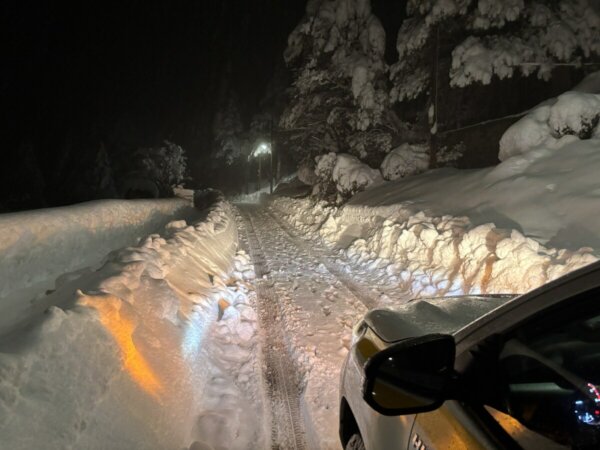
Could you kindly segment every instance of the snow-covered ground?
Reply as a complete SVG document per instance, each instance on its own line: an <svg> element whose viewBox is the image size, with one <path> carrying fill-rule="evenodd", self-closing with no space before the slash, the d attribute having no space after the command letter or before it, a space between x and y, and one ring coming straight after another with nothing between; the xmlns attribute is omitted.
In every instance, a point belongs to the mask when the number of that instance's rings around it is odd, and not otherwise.
<svg viewBox="0 0 600 450"><path fill-rule="evenodd" d="M159 233L146 236L139 244L112 252L99 265L61 276L53 289L34 303L36 312L25 327L0 338L0 449L58 448L65 449L139 449L160 448L229 449L264 448L265 435L257 372L254 299L249 281L254 275L246 254L238 251L237 230L229 204L220 201L209 210L204 220L191 223L181 220L172 221ZM103 225L110 231L110 222L126 216L116 205L89 205L91 217L105 218L97 228L101 235ZM58 236L60 226L57 222L44 247L68 241L68 236ZM156 202L153 209L171 214L182 208ZM63 222L63 231L68 234L76 228ZM139 226L134 234L144 232L144 226ZM54 251L68 253L70 248ZM115 216L107 216L116 207ZM135 227L130 222L129 235Z"/></svg>
<svg viewBox="0 0 600 450"><path fill-rule="evenodd" d="M233 207L213 191L197 202L215 201L203 214L189 206L194 193L178 191L186 200L139 202L102 202L61 209L0 216L3 278L0 326L0 449L60 448L115 449L163 448L197 450L283 448L338 449L338 380L342 362L350 346L352 325L370 308L401 305L411 298L469 293L522 293L596 260L600 255L600 189L597 176L600 170L599 102L594 93L568 93L535 108L506 132L501 145L503 163L493 168L467 171L444 169L408 176L427 168L417 164L406 173L400 169L422 152L421 148L399 148L387 161L383 177L354 158L338 154L325 155L317 165L318 177L331 177L339 194L349 196L358 188L367 188L340 208L308 198L268 197L264 191L235 199L246 204ZM308 191L292 180L284 180L279 191L295 196Z"/></svg>
<svg viewBox="0 0 600 450"><path fill-rule="evenodd" d="M367 310L367 305L374 307L369 290L353 281L353 275L343 271L335 261L335 255L315 242L295 235L295 230L279 220L276 210L256 205L239 206L252 225L252 231L247 230L248 225L242 226L243 234L253 233L260 251L259 258L265 274L257 282L264 287L258 289L259 295L258 302L263 302L266 308L274 308L276 319L266 324L271 328L262 332L272 334L282 332L284 349L276 348L285 365L291 367L299 376L299 398L289 398L292 410L298 401L304 434L300 438L307 446L284 445L280 448L339 449L338 424L338 384L342 361L350 346L352 327ZM285 423L285 418L273 417L274 425ZM286 407L280 411L287 416Z"/></svg>
<svg viewBox="0 0 600 450"><path fill-rule="evenodd" d="M54 287L54 280L61 275L97 265L111 251L137 243L138 239L161 229L175 218L188 218L195 214L190 202L180 199L151 201L143 200L128 201L108 200L90 202L66 207L29 211L0 215L0 312L0 334L4 333L7 328L26 318L30 300Z"/></svg>

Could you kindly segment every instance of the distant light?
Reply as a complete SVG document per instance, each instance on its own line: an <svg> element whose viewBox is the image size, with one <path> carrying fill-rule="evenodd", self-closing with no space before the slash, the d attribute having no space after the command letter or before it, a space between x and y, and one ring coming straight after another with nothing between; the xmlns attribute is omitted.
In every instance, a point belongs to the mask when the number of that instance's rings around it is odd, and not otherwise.
<svg viewBox="0 0 600 450"><path fill-rule="evenodd" d="M262 142L254 149L250 156L251 157L256 157L268 154L271 154L271 147L270 143L264 142Z"/></svg>

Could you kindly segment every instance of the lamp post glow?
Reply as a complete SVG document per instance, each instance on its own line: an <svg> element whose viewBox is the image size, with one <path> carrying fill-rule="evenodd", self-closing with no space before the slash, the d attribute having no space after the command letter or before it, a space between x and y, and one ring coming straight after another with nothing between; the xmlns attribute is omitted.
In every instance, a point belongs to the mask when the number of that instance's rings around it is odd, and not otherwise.
<svg viewBox="0 0 600 450"><path fill-rule="evenodd" d="M261 142L253 151L251 154L251 157L257 157L268 154L271 154L271 146L270 144L265 142Z"/></svg>
<svg viewBox="0 0 600 450"><path fill-rule="evenodd" d="M257 188L260 190L261 175L262 163L262 157L266 155L270 155L270 193L274 192L273 191L273 162L271 144L267 142L260 142L252 152L247 159L256 158L258 161L258 184Z"/></svg>

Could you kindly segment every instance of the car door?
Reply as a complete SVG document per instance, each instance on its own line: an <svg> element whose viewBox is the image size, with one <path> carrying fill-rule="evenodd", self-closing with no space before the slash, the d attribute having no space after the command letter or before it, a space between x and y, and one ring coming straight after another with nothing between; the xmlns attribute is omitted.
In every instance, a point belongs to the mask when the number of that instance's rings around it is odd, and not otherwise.
<svg viewBox="0 0 600 450"><path fill-rule="evenodd" d="M409 449L439 449L518 448L527 450L590 449L600 449L600 291L597 271L559 284L555 289L544 289L518 304L508 308L510 312L485 319L479 330L475 326L465 335L471 338L468 346L463 345L456 366L463 378L463 388L469 391L460 398L471 397L465 402L448 401L438 410L417 416L412 432ZM478 342L473 336L481 337Z"/></svg>
<svg viewBox="0 0 600 450"><path fill-rule="evenodd" d="M434 411L418 415L414 423L408 448L415 450L434 450L449 449L456 450L503 449L504 447L496 438L495 434L489 432L486 428L481 426L480 420L457 401L446 401L442 407Z"/></svg>
<svg viewBox="0 0 600 450"><path fill-rule="evenodd" d="M555 307L523 321L503 335L496 362L493 366L494 375L491 379L496 385L494 389L482 387L481 397L485 400L481 414L491 416L501 429L524 449L557 448L600 449L600 289L595 288L562 302Z"/></svg>
<svg viewBox="0 0 600 450"><path fill-rule="evenodd" d="M600 449L600 289L593 288L574 295L524 317L516 308L512 314L497 318L505 323L504 330L489 334L462 354L457 360L463 380L463 389L469 390L460 397L471 399L462 403L448 402L439 410L418 416L415 422L409 448L424 449L519 448L527 450ZM501 330L500 325L489 322L490 330Z"/></svg>

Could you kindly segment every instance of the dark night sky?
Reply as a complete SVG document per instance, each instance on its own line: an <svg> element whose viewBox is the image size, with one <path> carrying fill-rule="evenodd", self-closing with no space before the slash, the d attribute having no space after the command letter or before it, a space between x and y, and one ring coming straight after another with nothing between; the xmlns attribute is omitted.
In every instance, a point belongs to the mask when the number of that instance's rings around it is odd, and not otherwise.
<svg viewBox="0 0 600 450"><path fill-rule="evenodd" d="M75 159L93 156L102 141L112 158L126 157L139 146L156 146L166 138L181 145L187 150L192 175L198 179L203 177L204 161L211 149L211 129L220 93L225 83L238 94L245 120L255 112L275 69L284 67L282 56L290 33L303 16L306 0L224 0L126 1L121 2L93 1L68 2L39 0L5 0L0 3L2 69L0 73L0 143L3 159L0 172L0 201L36 182L46 197L45 205L72 201L52 192L68 189L70 181L61 180L67 153L74 175L78 170ZM388 31L388 60L395 57L395 39L405 2L398 0L373 0L373 9Z"/></svg>
<svg viewBox="0 0 600 450"><path fill-rule="evenodd" d="M140 2L53 2L29 0L4 0L1 5L4 67L0 75L0 100L2 105L3 153L14 156L15 147L24 139L33 142L41 165L51 167L67 135L93 140L130 139L133 145L150 145L167 138L183 144L191 155L208 151L208 146L202 140L211 122L219 87L230 65L230 84L238 93L248 113L255 108L285 48L287 36L303 15L305 0L215 0Z"/></svg>

